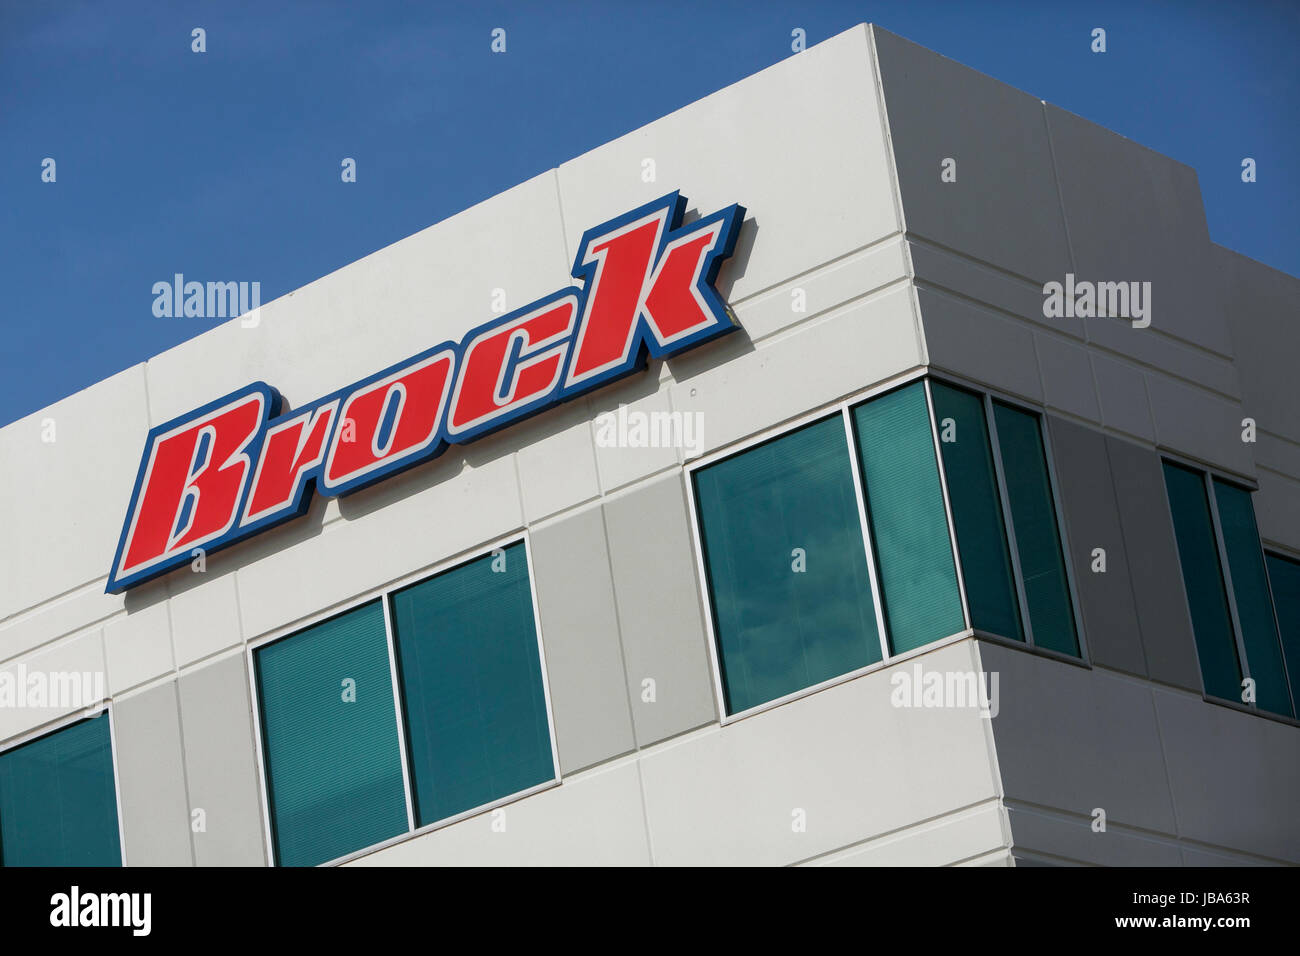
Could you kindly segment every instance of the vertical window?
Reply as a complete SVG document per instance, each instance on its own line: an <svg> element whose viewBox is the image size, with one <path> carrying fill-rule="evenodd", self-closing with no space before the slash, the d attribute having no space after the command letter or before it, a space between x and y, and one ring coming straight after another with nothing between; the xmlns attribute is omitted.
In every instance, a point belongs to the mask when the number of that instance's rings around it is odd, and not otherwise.
<svg viewBox="0 0 1300 956"><path fill-rule="evenodd" d="M893 653L900 653L963 630L965 625L924 384L919 381L869 401L853 410L859 458L876 555L886 623Z"/></svg>
<svg viewBox="0 0 1300 956"><path fill-rule="evenodd" d="M1247 703L1272 713L1294 717L1294 692L1288 681L1289 665L1300 666L1297 651L1286 637L1286 616L1293 611L1287 595L1287 571L1274 556L1264 557L1249 491L1205 472L1165 461L1164 473L1206 696ZM1253 684L1253 699L1245 694L1246 678Z"/></svg>
<svg viewBox="0 0 1300 956"><path fill-rule="evenodd" d="M401 679L417 826L429 824L554 779L555 775L525 547L519 543L394 593L392 600L394 633Z"/></svg>
<svg viewBox="0 0 1300 956"><path fill-rule="evenodd" d="M1076 657L1080 654L1075 615L1040 416L1005 403L937 381L931 385L940 448L973 628Z"/></svg>
<svg viewBox="0 0 1300 956"><path fill-rule="evenodd" d="M118 866L122 864L109 716L106 712L0 753L0 864L7 866L66 866L87 867Z"/></svg>
<svg viewBox="0 0 1300 956"><path fill-rule="evenodd" d="M275 860L279 865L317 865L522 792L556 777L526 548L521 541L402 589L253 651Z"/></svg>
<svg viewBox="0 0 1300 956"><path fill-rule="evenodd" d="M995 401L993 417L1011 521L1011 527L1024 593L1027 614L1034 645L1078 657L1079 649L1069 585L1049 475L1039 416Z"/></svg>
<svg viewBox="0 0 1300 956"><path fill-rule="evenodd" d="M1214 478L1212 483L1244 654L1255 688L1256 704L1261 709L1288 716L1293 713L1261 545L1249 491Z"/></svg>
<svg viewBox="0 0 1300 956"><path fill-rule="evenodd" d="M1165 461L1164 473L1188 602L1206 695L1228 700L1240 700L1242 674L1225 583L1204 476L1200 472Z"/></svg>
<svg viewBox="0 0 1300 956"><path fill-rule="evenodd" d="M1274 553L1267 553L1266 561L1271 593L1281 638L1286 669L1293 702L1300 698L1300 562Z"/></svg>
<svg viewBox="0 0 1300 956"><path fill-rule="evenodd" d="M1024 641L1013 568L982 397L935 381L931 390L961 564L974 629Z"/></svg>
<svg viewBox="0 0 1300 956"><path fill-rule="evenodd" d="M316 865L395 836L407 830L407 813L388 648L381 602L375 601L255 651L268 790L277 863L288 866Z"/></svg>
<svg viewBox="0 0 1300 956"><path fill-rule="evenodd" d="M730 714L745 710L881 660L881 649L844 424L839 415L795 431L693 473L726 707Z"/></svg>

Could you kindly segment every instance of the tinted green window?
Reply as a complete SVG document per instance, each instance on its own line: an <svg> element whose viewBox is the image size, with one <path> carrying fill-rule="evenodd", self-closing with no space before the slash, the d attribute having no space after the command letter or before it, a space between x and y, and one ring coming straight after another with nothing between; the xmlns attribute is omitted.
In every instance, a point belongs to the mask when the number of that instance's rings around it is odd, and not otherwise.
<svg viewBox="0 0 1300 956"><path fill-rule="evenodd" d="M555 778L525 547L520 543L394 593L391 601L408 738L408 746L418 826L435 822Z"/></svg>
<svg viewBox="0 0 1300 956"><path fill-rule="evenodd" d="M1279 626L1287 671L1293 700L1300 698L1300 563L1277 554L1269 553L1266 560L1271 592Z"/></svg>
<svg viewBox="0 0 1300 956"><path fill-rule="evenodd" d="M255 656L276 861L282 865L316 865L406 832L408 824L389 656L381 603L375 601L257 650Z"/></svg>
<svg viewBox="0 0 1300 956"><path fill-rule="evenodd" d="M984 401L980 396L935 382L931 386L961 565L974 628L1024 641L1011 560L985 416Z"/></svg>
<svg viewBox="0 0 1300 956"><path fill-rule="evenodd" d="M881 584L886 623L893 652L900 653L964 630L965 625L924 385L918 381L853 409L859 456Z"/></svg>
<svg viewBox="0 0 1300 956"><path fill-rule="evenodd" d="M84 867L121 866L121 860L109 719L106 712L0 754L0 864L7 866L66 866Z"/></svg>
<svg viewBox="0 0 1300 956"><path fill-rule="evenodd" d="M995 401L994 416L1008 502L1034 645L1077 656L1079 650L1069 586L1038 416Z"/></svg>
<svg viewBox="0 0 1300 956"><path fill-rule="evenodd" d="M696 471L693 477L728 713L735 713L797 691L882 659L844 424L837 415Z"/></svg>
<svg viewBox="0 0 1300 956"><path fill-rule="evenodd" d="M1239 702L1241 695L1241 673L1219 554L1202 473L1164 462L1164 473L1184 580L1206 695Z"/></svg>
<svg viewBox="0 0 1300 956"><path fill-rule="evenodd" d="M1228 566L1249 674L1255 683L1256 705L1262 709L1289 716L1293 714L1259 537L1249 492L1216 479L1213 483Z"/></svg>

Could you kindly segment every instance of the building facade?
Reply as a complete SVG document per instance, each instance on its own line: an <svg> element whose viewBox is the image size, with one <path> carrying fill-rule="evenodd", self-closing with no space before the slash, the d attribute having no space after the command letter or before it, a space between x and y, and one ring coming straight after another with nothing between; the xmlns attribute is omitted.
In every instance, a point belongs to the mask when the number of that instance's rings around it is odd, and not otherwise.
<svg viewBox="0 0 1300 956"><path fill-rule="evenodd" d="M0 861L8 865L873 864L1294 864L1300 853L1300 398L1287 366L1300 349L1300 281L1211 243L1194 170L882 30L861 25L0 430L0 698ZM306 460L321 403L346 422L357 384L450 342L466 366L474 330L572 287L592 228L676 191L690 202L677 235L704 235L712 214L743 205L734 245L697 289L715 288L738 329L603 380L495 430L465 417L467 439L379 481L282 499L285 521L222 549L189 548L177 528L197 526L200 495L158 526L176 567L124 576L142 448L183 416L258 382L270 383L301 425L287 454ZM368 455L390 456L420 402L412 380L378 398ZM535 338L509 338L503 367L542 369ZM181 469L192 479L222 440L216 428Z"/></svg>

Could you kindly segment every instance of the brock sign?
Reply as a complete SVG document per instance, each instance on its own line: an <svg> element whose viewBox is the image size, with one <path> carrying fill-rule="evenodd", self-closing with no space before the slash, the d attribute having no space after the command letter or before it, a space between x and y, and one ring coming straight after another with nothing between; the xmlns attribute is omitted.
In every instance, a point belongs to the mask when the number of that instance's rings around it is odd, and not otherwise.
<svg viewBox="0 0 1300 956"><path fill-rule="evenodd" d="M278 392L258 381L150 430L105 591L116 594L188 562L198 549L210 552L306 513L313 488L327 496L344 495L440 455L450 445L468 442L645 367L647 356L667 358L734 329L736 325L713 285L722 262L731 255L745 210L737 204L683 226L685 199L675 192L584 232L571 274L581 281L470 331L459 343L445 342L305 406L283 412Z"/></svg>

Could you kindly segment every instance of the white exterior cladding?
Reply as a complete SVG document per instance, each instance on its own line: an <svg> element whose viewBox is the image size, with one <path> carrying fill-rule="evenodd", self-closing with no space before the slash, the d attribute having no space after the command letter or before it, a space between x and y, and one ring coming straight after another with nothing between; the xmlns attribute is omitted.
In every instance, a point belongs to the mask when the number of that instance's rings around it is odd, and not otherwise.
<svg viewBox="0 0 1300 956"><path fill-rule="evenodd" d="M1291 366L1300 350L1299 281L1210 243L1194 170L881 30L861 25L266 305L255 329L233 321L0 430L0 494L0 668L107 671L127 864L264 864L269 860L245 649L524 530L529 536L562 782L508 806L504 834L484 814L403 839L354 861L363 864L1009 864L1015 861L1163 865L1300 861L1300 727L1204 701L1159 466L1162 451L1259 485L1254 504L1266 547L1300 554L1300 404ZM929 366L1045 410L1089 656L1084 667L965 634L783 705L725 724L719 720L680 451L597 447L594 418L619 408L703 413L705 453L746 441L888 380ZM749 212L736 251L716 282L743 330L339 501L316 496L308 516L210 556L202 575L182 569L118 596L102 593L147 430L257 379L271 383L294 408L489 320L492 289L504 288L511 309L565 286L581 231L674 189L702 214L739 201ZM1154 324L1142 331L1108 320L1044 320L1042 284L1069 274L1096 280L1151 280ZM916 659L928 670L998 671L1002 712L990 722L971 709L894 709L889 676ZM0 749L68 717L61 712L0 708ZM1092 547L1111 555L1107 575L1086 574ZM943 158L957 158L958 183L939 183ZM1240 440L1244 417L1258 421L1258 442ZM191 808L205 810L207 832L191 833ZM1091 832L1093 808L1106 809L1107 832ZM641 701L645 677L656 679L657 702ZM642 159L655 160L657 182L642 182ZM58 441L41 442L42 422L53 418ZM807 312L791 310L793 290L805 291Z"/></svg>

